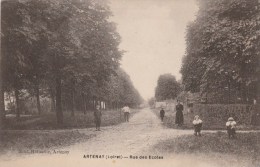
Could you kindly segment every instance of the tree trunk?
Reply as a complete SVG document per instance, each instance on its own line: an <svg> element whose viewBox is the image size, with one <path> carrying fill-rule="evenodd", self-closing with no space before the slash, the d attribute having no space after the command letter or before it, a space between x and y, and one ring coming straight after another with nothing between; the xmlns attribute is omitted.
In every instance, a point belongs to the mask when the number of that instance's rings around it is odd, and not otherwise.
<svg viewBox="0 0 260 167"><path fill-rule="evenodd" d="M242 99L244 104L248 103L247 102L247 94L246 90L247 92L246 85L245 83L240 84L242 85Z"/></svg>
<svg viewBox="0 0 260 167"><path fill-rule="evenodd" d="M95 99L93 97L93 106L92 108L94 111L95 107Z"/></svg>
<svg viewBox="0 0 260 167"><path fill-rule="evenodd" d="M74 117L75 113L75 94L73 89L71 92L71 99L72 97L71 102L71 116Z"/></svg>
<svg viewBox="0 0 260 167"><path fill-rule="evenodd" d="M19 90L17 89L15 89L15 93L16 107L16 119L19 120L20 118L20 105L19 94Z"/></svg>
<svg viewBox="0 0 260 167"><path fill-rule="evenodd" d="M37 106L38 114L41 115L41 111L40 98L39 87L38 83L35 87L36 97L37 102Z"/></svg>
<svg viewBox="0 0 260 167"><path fill-rule="evenodd" d="M51 92L51 112L55 112L56 108L55 100L55 96L52 90Z"/></svg>
<svg viewBox="0 0 260 167"><path fill-rule="evenodd" d="M107 110L110 110L111 108L111 101L107 101L106 106L105 106Z"/></svg>
<svg viewBox="0 0 260 167"><path fill-rule="evenodd" d="M4 127L5 123L5 110L4 95L4 91L2 85L2 79L0 82L0 129L2 129Z"/></svg>
<svg viewBox="0 0 260 167"><path fill-rule="evenodd" d="M260 111L259 107L260 108L259 102L260 104L260 92L259 94L260 88L260 83L259 85L260 79L260 74L259 73L260 73L259 71L257 77L258 76L257 84L258 82L257 87L258 92L256 96L258 97L256 97L257 111Z"/></svg>
<svg viewBox="0 0 260 167"><path fill-rule="evenodd" d="M84 115L86 115L87 107L87 100L85 94L83 92L82 96L83 104L83 111Z"/></svg>
<svg viewBox="0 0 260 167"><path fill-rule="evenodd" d="M56 112L57 122L60 127L63 123L63 117L62 106L61 87L61 80L60 76L57 76L56 81Z"/></svg>
<svg viewBox="0 0 260 167"><path fill-rule="evenodd" d="M2 129L4 127L5 123L5 109L4 96L3 77L3 57L1 53L0 58L0 129ZM0 42L1 44L1 40Z"/></svg>

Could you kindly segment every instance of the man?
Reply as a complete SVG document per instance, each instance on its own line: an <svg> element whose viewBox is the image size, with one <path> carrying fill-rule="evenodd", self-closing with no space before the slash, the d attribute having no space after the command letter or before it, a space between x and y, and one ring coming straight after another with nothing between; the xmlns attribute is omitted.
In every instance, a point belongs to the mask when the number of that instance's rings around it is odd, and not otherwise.
<svg viewBox="0 0 260 167"><path fill-rule="evenodd" d="M94 113L95 122L96 126L96 130L99 131L100 131L101 119L102 114L100 109L100 105L97 105L95 110Z"/></svg>
<svg viewBox="0 0 260 167"><path fill-rule="evenodd" d="M161 108L160 113L161 120L163 123L163 117L164 119L165 112L163 108Z"/></svg>
<svg viewBox="0 0 260 167"><path fill-rule="evenodd" d="M130 110L128 106L124 106L126 107L122 107L124 108L122 109L124 113L124 118L125 122L129 122L129 120Z"/></svg>
<svg viewBox="0 0 260 167"><path fill-rule="evenodd" d="M176 111L175 123L179 126L181 126L183 123L183 105L179 102L181 101L177 100Z"/></svg>

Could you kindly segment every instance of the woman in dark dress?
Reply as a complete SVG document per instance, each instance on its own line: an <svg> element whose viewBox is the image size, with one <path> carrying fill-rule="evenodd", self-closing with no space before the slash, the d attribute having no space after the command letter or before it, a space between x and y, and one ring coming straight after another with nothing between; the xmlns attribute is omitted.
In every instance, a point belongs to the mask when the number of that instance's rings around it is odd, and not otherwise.
<svg viewBox="0 0 260 167"><path fill-rule="evenodd" d="M163 117L164 119L165 112L163 108L161 108L160 113L161 120L163 123Z"/></svg>
<svg viewBox="0 0 260 167"><path fill-rule="evenodd" d="M175 124L178 124L176 125L181 126L183 123L183 106L178 99L177 103L178 103L176 106L176 111Z"/></svg>

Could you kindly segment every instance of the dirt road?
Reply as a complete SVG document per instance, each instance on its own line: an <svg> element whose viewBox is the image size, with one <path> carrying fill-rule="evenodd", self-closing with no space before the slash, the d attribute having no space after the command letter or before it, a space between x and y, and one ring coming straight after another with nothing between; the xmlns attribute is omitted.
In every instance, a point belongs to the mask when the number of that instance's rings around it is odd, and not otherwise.
<svg viewBox="0 0 260 167"><path fill-rule="evenodd" d="M55 166L54 164L63 163L63 166L89 166L90 162L94 166L104 166L101 164L106 163L106 166L141 166L145 165L154 166L166 166L177 167L188 166L205 167L209 166L214 167L223 166L240 167L249 166L248 162L241 157L224 156L220 158L212 155L204 156L195 155L175 154L157 153L153 148L154 145L161 141L173 138L185 134L192 134L192 130L179 130L166 128L162 126L161 122L150 109L146 108L133 116L130 121L116 126L104 127L100 131L96 131L93 129L86 129L78 130L82 133L97 133L97 136L83 143L78 143L71 146L55 150L51 150L47 153L40 154L20 155L13 155L10 157L2 157L3 162L0 166L14 166L20 164L27 166ZM100 155L100 158L92 158L92 155ZM129 157L138 157L138 161ZM143 156L146 156L147 159L139 159ZM149 159L149 156L155 158L155 159ZM156 159L161 157L164 159Z"/></svg>
<svg viewBox="0 0 260 167"><path fill-rule="evenodd" d="M147 151L155 144L162 139L166 139L170 137L175 136L182 134L193 133L190 131L181 131L175 130L173 135L171 130L163 127L160 121L156 116L156 115L152 113L150 109L145 109L138 113L128 122L120 124L120 125L103 128L101 132L96 132L99 133L97 137L90 139L87 143L83 143L76 145L72 146L67 149L72 150L81 151L86 153L107 154L114 154L133 155L142 154Z"/></svg>

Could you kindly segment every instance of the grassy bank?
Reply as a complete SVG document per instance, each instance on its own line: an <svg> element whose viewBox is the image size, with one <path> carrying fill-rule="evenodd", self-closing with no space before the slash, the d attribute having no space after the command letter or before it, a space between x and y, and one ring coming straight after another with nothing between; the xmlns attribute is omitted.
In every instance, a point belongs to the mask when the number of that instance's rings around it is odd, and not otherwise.
<svg viewBox="0 0 260 167"><path fill-rule="evenodd" d="M237 139L228 139L227 134L222 132L218 132L216 133L203 133L201 137L197 137L192 135L186 135L163 141L154 146L153 150L154 149L159 153L167 152L168 153L184 153L191 154L189 153L196 154L206 154L204 155L211 154L234 155L246 157L251 158L256 162L260 162L260 133L237 133Z"/></svg>
<svg viewBox="0 0 260 167"><path fill-rule="evenodd" d="M62 127L59 127L57 124L56 117L55 113L47 112L49 113L44 113L41 115L37 115L31 116L21 117L19 121L17 121L15 117L7 117L5 129L20 130L40 130L44 129L48 130L55 129L65 129L82 128L86 128L95 127L94 121L94 117L93 112L90 111L85 114L76 111L74 117L71 116L71 113L67 112L64 112L64 123ZM115 125L120 123L124 120L122 112L114 110L105 110L107 111L102 111L102 115L101 126L106 126ZM132 111L131 116L138 112L140 110L134 109L130 110Z"/></svg>
<svg viewBox="0 0 260 167"><path fill-rule="evenodd" d="M90 128L95 127L94 120L93 112L89 112L85 114L76 112L74 117L71 117L70 113L64 111L64 123L63 127L58 127L56 121L56 117L55 113L44 113L39 116L22 116L20 120L16 121L15 117L7 117L7 125L3 131L0 131L0 154L3 154L8 151L15 152L31 150L36 149L40 150L53 149L57 148L71 145L79 142L83 142L96 135L96 131L90 131L88 130L81 133L77 130L58 130L61 129ZM122 112L120 115L120 111L102 111L102 121L101 126L106 126L115 125L120 123L124 121ZM131 109L131 117L140 110L135 109Z"/></svg>
<svg viewBox="0 0 260 167"><path fill-rule="evenodd" d="M163 125L169 128L178 128L176 124L175 123L175 112L171 110L165 110L165 115ZM225 122L212 122L206 121L202 119L203 123L203 125L202 129L209 130L224 130L226 129L225 124ZM184 125L180 128L183 129L193 129L193 125L192 122L194 119L195 114L193 113L184 113ZM242 125L238 124L237 127L238 130L259 130L260 128L260 126L244 125ZM159 117L161 116L159 114L160 108L151 110Z"/></svg>
<svg viewBox="0 0 260 167"><path fill-rule="evenodd" d="M70 131L0 131L0 154L3 154L7 152L21 152L28 151L36 149L37 150L45 150L51 148L53 149L65 146L68 146L72 144L85 141L94 136L96 135L94 134L84 134L74 130Z"/></svg>

